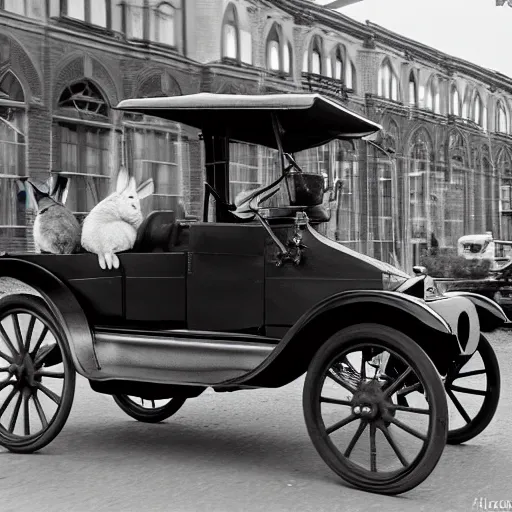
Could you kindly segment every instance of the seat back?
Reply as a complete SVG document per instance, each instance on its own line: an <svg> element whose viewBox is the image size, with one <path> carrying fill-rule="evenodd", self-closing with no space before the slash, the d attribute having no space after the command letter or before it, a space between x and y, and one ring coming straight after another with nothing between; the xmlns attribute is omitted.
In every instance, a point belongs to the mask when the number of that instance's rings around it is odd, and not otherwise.
<svg viewBox="0 0 512 512"><path fill-rule="evenodd" d="M174 232L176 229L176 216L174 211L169 210L167 211L154 211L149 214L138 229L136 240L132 252L170 252Z"/></svg>

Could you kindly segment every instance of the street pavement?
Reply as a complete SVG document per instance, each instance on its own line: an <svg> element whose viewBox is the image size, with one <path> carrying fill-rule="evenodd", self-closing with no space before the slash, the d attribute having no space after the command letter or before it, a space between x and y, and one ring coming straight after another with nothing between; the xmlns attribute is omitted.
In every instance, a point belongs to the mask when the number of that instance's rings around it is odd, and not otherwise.
<svg viewBox="0 0 512 512"><path fill-rule="evenodd" d="M507 370L512 364L512 333L502 331L489 336L500 362L502 377L502 396L498 411L491 425L475 439L462 446L447 446L437 467L427 480L417 488L399 497L388 497L366 493L348 487L327 467L316 452L307 434L302 411L302 379L280 389L243 391L223 394L207 391L197 398L189 400L174 417L156 425L139 423L123 413L109 396L93 393L85 379L79 377L74 405L69 420L61 433L49 446L34 455L15 455L0 449L0 511L77 512L109 511L232 512L273 511L330 512L473 511L475 501L493 507L492 501L512 500L512 377Z"/></svg>

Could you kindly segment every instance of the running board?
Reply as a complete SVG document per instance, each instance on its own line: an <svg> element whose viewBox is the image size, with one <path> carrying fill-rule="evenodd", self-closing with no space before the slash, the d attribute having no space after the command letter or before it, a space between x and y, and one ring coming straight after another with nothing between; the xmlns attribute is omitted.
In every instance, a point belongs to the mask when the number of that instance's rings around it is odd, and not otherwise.
<svg viewBox="0 0 512 512"><path fill-rule="evenodd" d="M106 329L94 331L94 344L99 370L88 377L93 380L127 380L152 383L190 385L215 385L244 375L259 366L271 353L277 345L278 339L227 333L212 333L182 330L178 331L117 331Z"/></svg>

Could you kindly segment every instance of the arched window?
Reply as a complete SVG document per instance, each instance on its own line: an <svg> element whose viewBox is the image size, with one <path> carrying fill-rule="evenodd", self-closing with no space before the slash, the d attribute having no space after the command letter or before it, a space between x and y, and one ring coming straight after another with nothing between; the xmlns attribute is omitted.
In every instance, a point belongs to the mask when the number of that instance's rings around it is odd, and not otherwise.
<svg viewBox="0 0 512 512"><path fill-rule="evenodd" d="M440 101L440 88L438 78L434 76L431 80L429 85L427 89L426 106L427 109L431 110L435 113L439 114L441 112Z"/></svg>
<svg viewBox="0 0 512 512"><path fill-rule="evenodd" d="M512 157L506 149L503 149L498 158L497 168L501 179L501 183L499 196L500 200L500 210L501 214L500 219L500 231L499 235L501 239L508 240L512 240Z"/></svg>
<svg viewBox="0 0 512 512"><path fill-rule="evenodd" d="M310 72L314 74L318 74L318 75L322 74L322 43L320 37L314 37L312 41L311 48L311 63Z"/></svg>
<svg viewBox="0 0 512 512"><path fill-rule="evenodd" d="M469 104L470 106L469 100L469 96L467 96L462 106L462 118L467 119L469 119L469 109L470 111Z"/></svg>
<svg viewBox="0 0 512 512"><path fill-rule="evenodd" d="M397 101L398 99L398 80L397 76L392 67L389 59L386 59L381 66L379 70L378 77L378 95L388 99L391 99Z"/></svg>
<svg viewBox="0 0 512 512"><path fill-rule="evenodd" d="M479 125L482 126L483 122L483 106L479 93L476 93L476 94L473 101L472 116L472 120Z"/></svg>
<svg viewBox="0 0 512 512"><path fill-rule="evenodd" d="M56 122L55 135L55 150L60 157L60 168L63 175L71 177L67 205L72 211L79 213L86 213L107 195L111 168L110 162L112 150L111 143L111 134L108 103L96 85L87 80L83 80L66 87L60 96L58 103L58 109L53 117Z"/></svg>
<svg viewBox="0 0 512 512"><path fill-rule="evenodd" d="M229 4L226 10L224 17L222 33L222 56L231 59L240 60L239 30L238 17L234 4Z"/></svg>
<svg viewBox="0 0 512 512"><path fill-rule="evenodd" d="M450 102L450 106L451 114L455 116L460 116L460 96L457 87L454 85L451 90Z"/></svg>
<svg viewBox="0 0 512 512"><path fill-rule="evenodd" d="M409 76L409 104L412 105L417 105L417 88L415 76L413 71L412 70Z"/></svg>
<svg viewBox="0 0 512 512"><path fill-rule="evenodd" d="M497 118L496 127L498 132L503 133L508 133L508 118L506 110L502 102L500 100L497 105Z"/></svg>
<svg viewBox="0 0 512 512"><path fill-rule="evenodd" d="M176 46L176 9L168 3L162 3L154 9L153 23L151 25L153 29L152 39L156 42L166 44L170 46Z"/></svg>
<svg viewBox="0 0 512 512"><path fill-rule="evenodd" d="M16 227L25 225L25 199L24 188L18 178L26 174L26 108L25 97L22 86L14 74L9 71L0 77L0 236L7 250L12 246L19 250L19 242L25 243L25 231Z"/></svg>
<svg viewBox="0 0 512 512"><path fill-rule="evenodd" d="M282 67L281 64L281 41L278 24L274 24L271 29L268 36L267 41L267 66L269 70L276 71L280 71Z"/></svg>
<svg viewBox="0 0 512 512"><path fill-rule="evenodd" d="M340 47L337 47L333 58L332 65L333 63L332 70L332 74L333 78L340 81L344 81L344 74L342 52Z"/></svg>

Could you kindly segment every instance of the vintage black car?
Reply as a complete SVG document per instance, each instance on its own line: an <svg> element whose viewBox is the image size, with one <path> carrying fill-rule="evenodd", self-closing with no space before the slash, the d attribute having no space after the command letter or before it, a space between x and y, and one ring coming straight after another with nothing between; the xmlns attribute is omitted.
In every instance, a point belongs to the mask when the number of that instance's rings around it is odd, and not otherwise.
<svg viewBox="0 0 512 512"><path fill-rule="evenodd" d="M76 372L87 378L93 391L112 395L123 411L140 421L159 422L173 415L188 399L198 396L207 388L225 392L284 386L305 374L303 404L306 425L314 446L330 468L351 485L373 493L398 494L418 486L434 469L447 443L463 443L480 433L490 423L499 401L500 371L493 350L482 332L493 331L509 321L495 302L475 294L443 296L421 268L412 276L324 237L317 228L328 218L322 205L323 177L300 169L293 154L338 139L361 139L378 131L380 126L317 94L290 94L254 96L201 94L187 96L124 100L116 107L122 111L163 117L199 129L204 143L206 159L204 217L200 222L179 218L171 211L153 211L140 227L134 248L119 255L120 268L101 270L96 254L4 254L0 259L0 277L12 277L30 286L35 294L11 294L0 300L0 444L12 452L29 453L47 446L63 428L73 402ZM262 145L277 150L283 172L276 182L252 192L236 205L229 196L229 140ZM454 392L482 399L473 414L467 411ZM464 420L462 426L449 425L447 395ZM485 379L481 389L453 382L478 377ZM287 204L270 205L277 190L289 199ZM482 367L471 369L477 355Z"/></svg>

